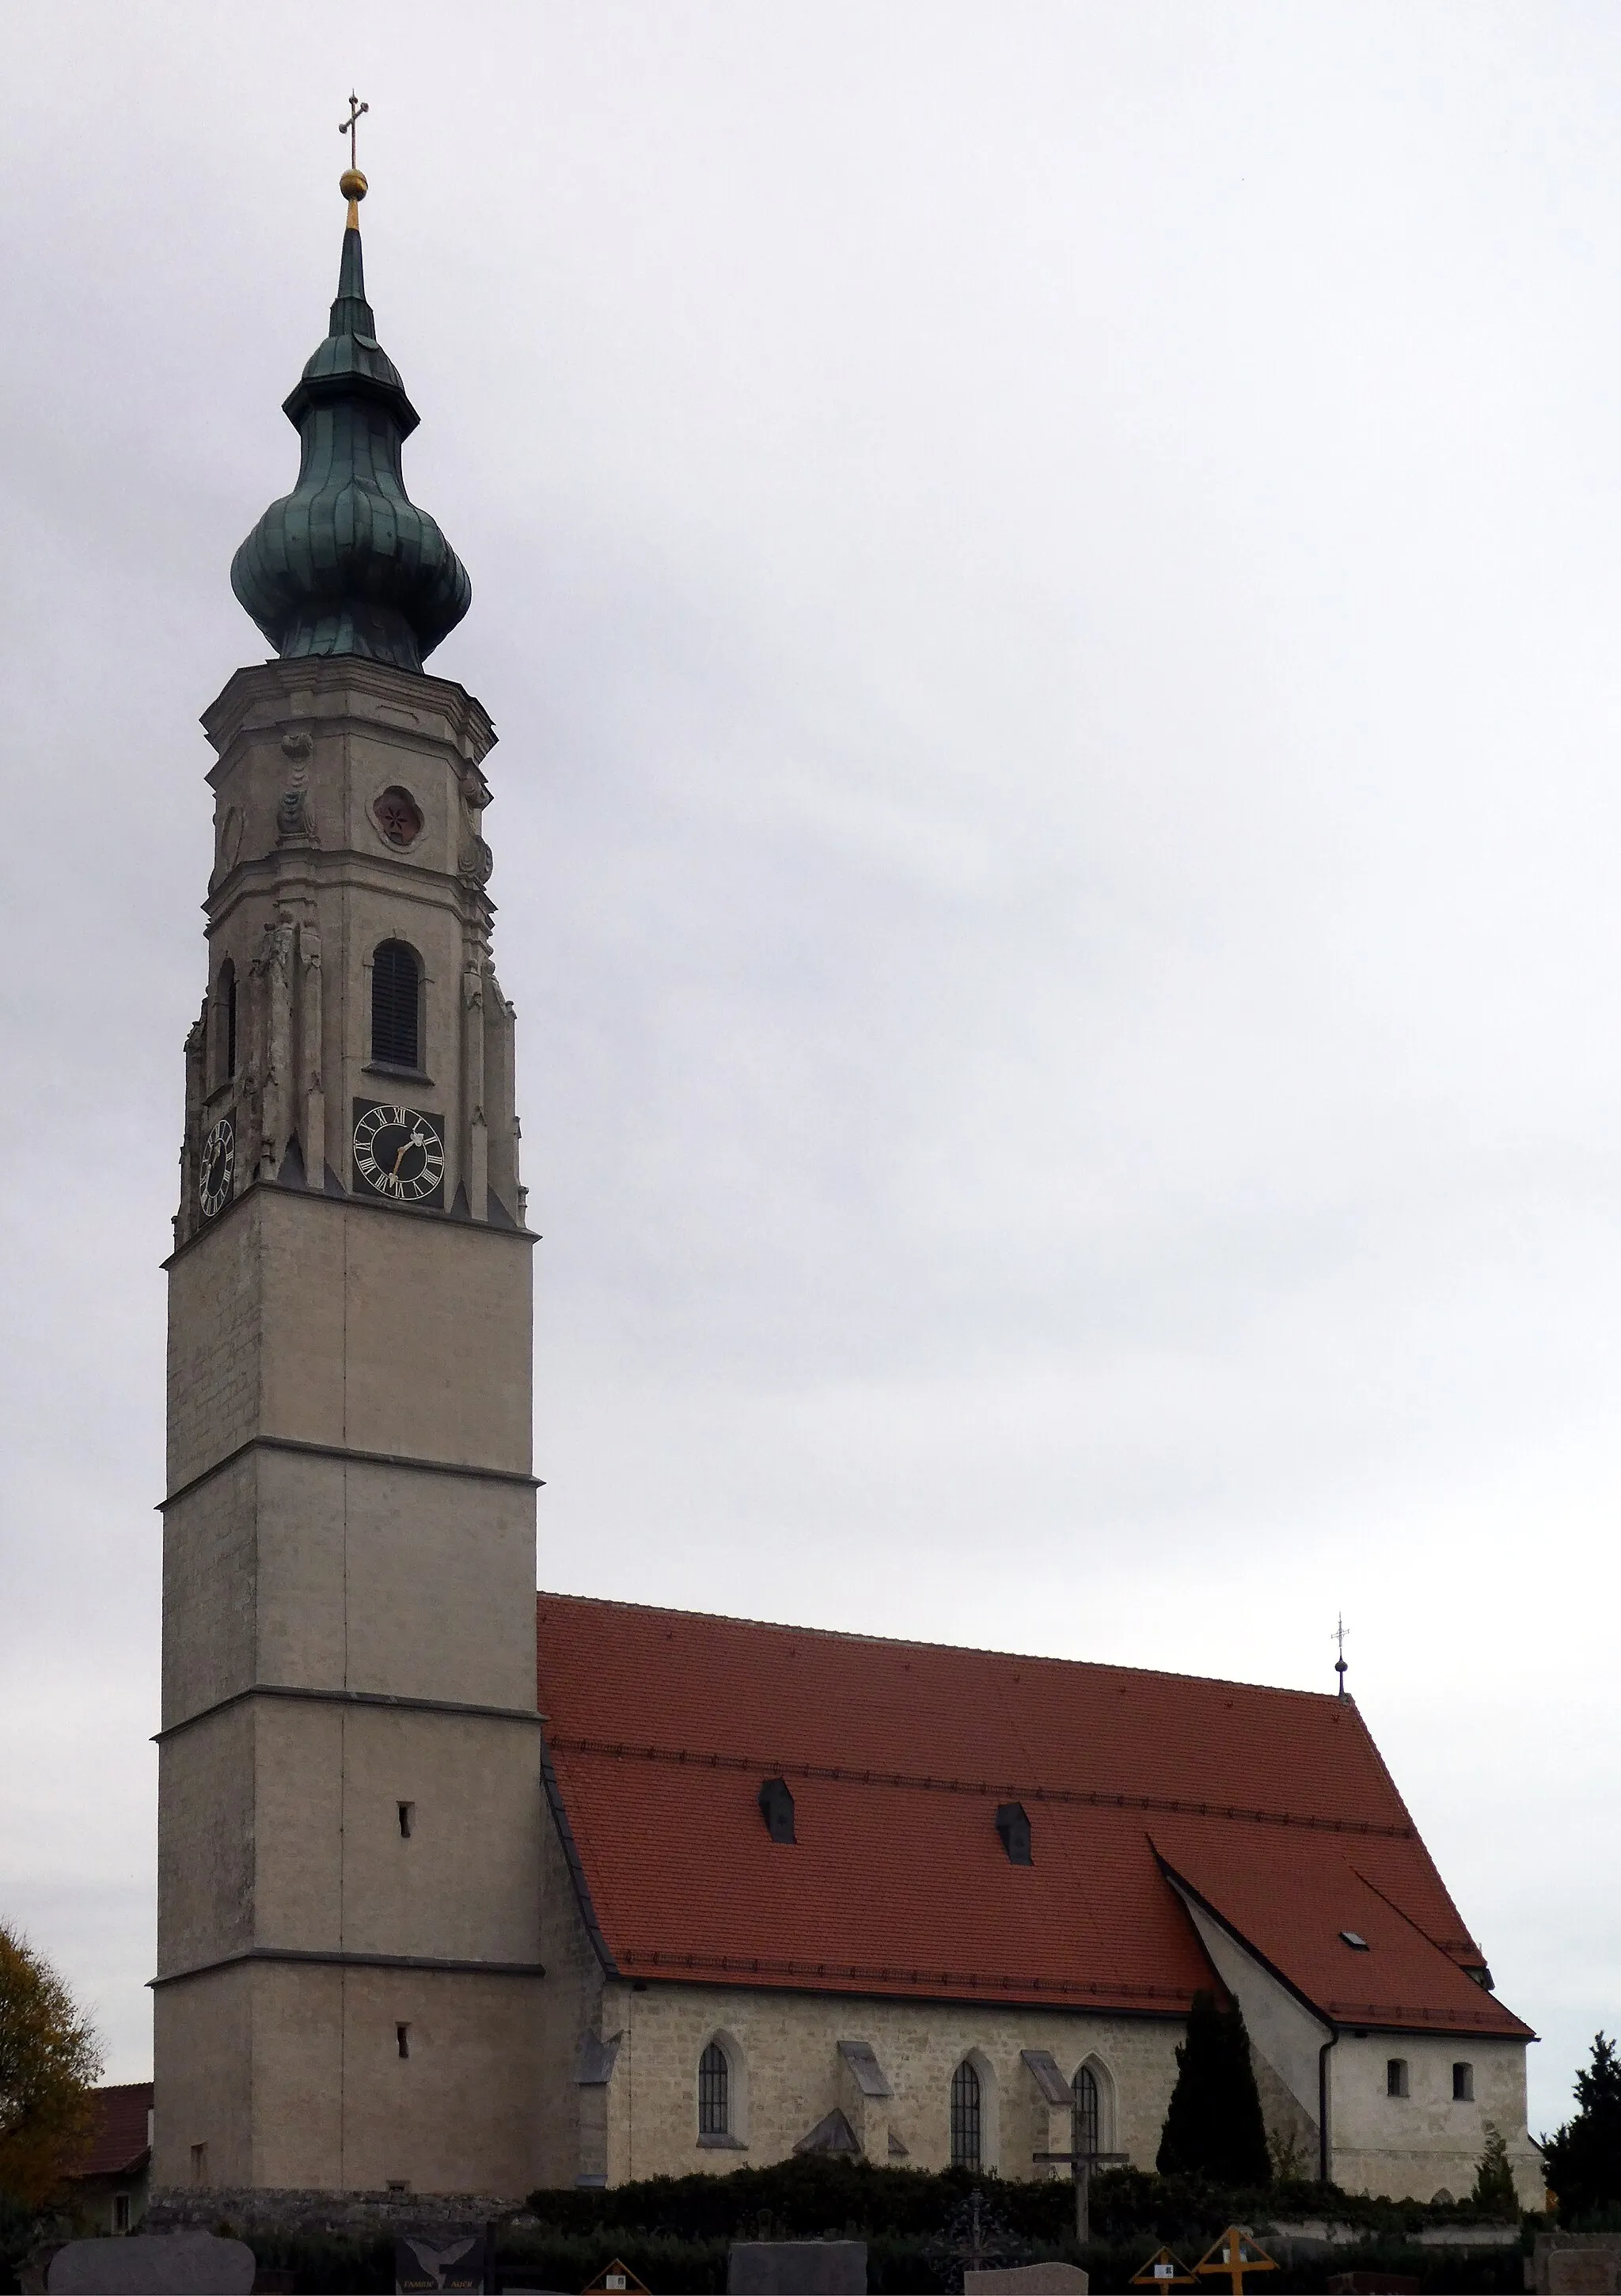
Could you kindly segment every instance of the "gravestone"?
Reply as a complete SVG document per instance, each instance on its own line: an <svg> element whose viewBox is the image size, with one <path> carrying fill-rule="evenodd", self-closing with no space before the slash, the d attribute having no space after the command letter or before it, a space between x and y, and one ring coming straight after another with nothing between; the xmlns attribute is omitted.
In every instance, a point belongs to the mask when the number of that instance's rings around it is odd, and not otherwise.
<svg viewBox="0 0 1621 2296"><path fill-rule="evenodd" d="M964 2296L1087 2296L1090 2278L1085 2270L1059 2259L1021 2266L964 2271L963 2279Z"/></svg>
<svg viewBox="0 0 1621 2296"><path fill-rule="evenodd" d="M777 2241L733 2242L730 2249L727 2284L729 2296L866 2296L866 2244L859 2240Z"/></svg>
<svg viewBox="0 0 1621 2296"><path fill-rule="evenodd" d="M257 2265L252 2250L243 2243L200 2231L76 2240L59 2249L46 2268L45 2287L51 2296L250 2296Z"/></svg>
<svg viewBox="0 0 1621 2296"><path fill-rule="evenodd" d="M1621 2235L1557 2234L1541 2235L1535 2242L1534 2286L1545 2296L1615 2296L1621 2288Z"/></svg>
<svg viewBox="0 0 1621 2296"><path fill-rule="evenodd" d="M397 2296L404 2292L452 2291L472 2292L486 2289L491 2243L487 2226L400 2233L395 2240L395 2286Z"/></svg>

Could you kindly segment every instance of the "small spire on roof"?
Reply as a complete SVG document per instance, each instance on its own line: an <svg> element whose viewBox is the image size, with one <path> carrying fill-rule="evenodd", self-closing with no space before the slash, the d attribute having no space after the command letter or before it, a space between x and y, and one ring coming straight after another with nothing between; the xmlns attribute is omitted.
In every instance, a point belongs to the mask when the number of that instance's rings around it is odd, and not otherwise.
<svg viewBox="0 0 1621 2296"><path fill-rule="evenodd" d="M1347 1696L1345 1679L1347 1670L1347 1663L1344 1656L1345 1643L1347 1633L1341 1612L1339 1616L1333 1638L1336 1642L1338 1650L1335 1670L1339 1679L1338 1694L1342 1700Z"/></svg>

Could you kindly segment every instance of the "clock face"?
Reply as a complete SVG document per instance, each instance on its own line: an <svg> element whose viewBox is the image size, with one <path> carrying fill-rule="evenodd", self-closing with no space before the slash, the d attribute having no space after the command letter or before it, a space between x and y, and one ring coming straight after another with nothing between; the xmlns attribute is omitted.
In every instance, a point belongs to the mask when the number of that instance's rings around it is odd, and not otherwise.
<svg viewBox="0 0 1621 2296"><path fill-rule="evenodd" d="M201 1210L205 1218L212 1218L231 1198L234 1167L234 1136L233 1120L228 1115L218 1119L209 1133L203 1145L199 1180Z"/></svg>
<svg viewBox="0 0 1621 2296"><path fill-rule="evenodd" d="M388 1201L442 1205L445 1156L439 1118L397 1105L357 1103L353 1140L356 1186Z"/></svg>

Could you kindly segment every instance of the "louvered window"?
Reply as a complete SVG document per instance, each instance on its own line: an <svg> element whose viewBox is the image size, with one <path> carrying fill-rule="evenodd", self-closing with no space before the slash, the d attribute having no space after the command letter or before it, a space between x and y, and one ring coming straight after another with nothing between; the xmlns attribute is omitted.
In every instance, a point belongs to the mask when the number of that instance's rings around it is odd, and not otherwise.
<svg viewBox="0 0 1621 2296"><path fill-rule="evenodd" d="M420 1070L421 965L414 951L404 942L394 940L380 944L373 955L372 991L372 1060L379 1064L413 1070Z"/></svg>
<svg viewBox="0 0 1621 2296"><path fill-rule="evenodd" d="M219 975L217 1005L218 1032L216 1054L216 1083L225 1083L235 1075L237 1067L238 1006L237 981L233 964L227 958Z"/></svg>
<svg viewBox="0 0 1621 2296"><path fill-rule="evenodd" d="M699 2132L700 2136L720 2136L729 2135L730 2098L729 2094L729 2064L725 2052L717 2043L712 2042L703 2050L699 2067Z"/></svg>
<svg viewBox="0 0 1621 2296"><path fill-rule="evenodd" d="M973 2064L966 2060L958 2065L952 2080L950 2121L952 2165L978 2169L980 2165L981 2145L981 2098L979 2077Z"/></svg>

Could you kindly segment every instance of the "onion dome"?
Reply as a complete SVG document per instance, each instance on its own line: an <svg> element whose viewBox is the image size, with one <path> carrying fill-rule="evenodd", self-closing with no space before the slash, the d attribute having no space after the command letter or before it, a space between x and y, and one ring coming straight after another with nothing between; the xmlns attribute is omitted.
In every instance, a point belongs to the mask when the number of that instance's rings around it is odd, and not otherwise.
<svg viewBox="0 0 1621 2296"><path fill-rule="evenodd" d="M282 410L301 434L301 463L296 488L268 508L234 555L231 579L236 598L282 657L360 655L413 672L467 612L471 594L470 578L433 518L410 503L401 473L401 445L419 422L394 365L381 348L364 290L357 202L365 194L365 178L351 168L339 186L349 201L338 286L327 336L310 358Z"/></svg>

